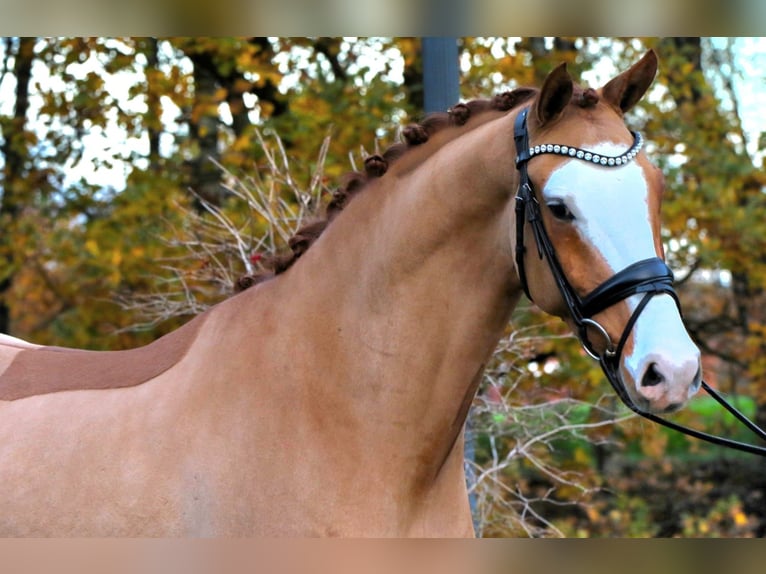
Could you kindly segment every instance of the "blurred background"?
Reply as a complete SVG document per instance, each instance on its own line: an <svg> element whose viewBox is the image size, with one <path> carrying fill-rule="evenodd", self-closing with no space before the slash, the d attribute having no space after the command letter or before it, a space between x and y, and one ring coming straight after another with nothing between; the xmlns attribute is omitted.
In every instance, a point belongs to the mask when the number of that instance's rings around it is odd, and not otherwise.
<svg viewBox="0 0 766 574"><path fill-rule="evenodd" d="M96 0L0 0L3 16L0 29L4 34L75 35L95 32L111 35L139 34L144 35L214 35L249 34L310 35L322 31L327 34L381 34L416 35L517 34L536 35L578 33L586 35L669 34L690 35L694 34L755 36L763 32L766 8L762 0L646 0L630 3L617 3L607 0L535 0L476 0L469 2L454 0L390 0L384 4L370 0L229 0L213 3L196 0L136 1L129 4Z"/></svg>
<svg viewBox="0 0 766 574"><path fill-rule="evenodd" d="M99 349L120 349L147 343L233 293L238 276L258 268L261 258L284 247L292 231L327 199L343 174L362 164L363 157L396 141L400 127L423 117L423 42L417 37L88 37L6 36L0 43L0 331L38 343ZM669 264L675 272L689 330L704 352L705 378L762 425L766 425L766 177L764 173L766 81L766 41L757 38L545 36L507 37L456 37L461 100L487 96L520 86L539 86L549 71L562 60L582 83L598 87L653 47L660 57L660 72L652 90L626 120L647 138L647 152L666 175L663 234ZM599 370L560 323L523 301L490 365L471 414L472 459L467 461L477 532L484 536L763 536L766 532L766 464L760 459L701 444L630 416L618 403ZM677 418L686 424L747 439L713 404L701 397ZM456 4L454 14L491 31L513 3L484 2L486 9L466 16ZM762 4L739 2L721 18L746 26ZM429 30L403 3L393 2L380 18L413 18L415 28ZM562 5L551 0L526 8L524 18L533 31L545 7ZM607 10L573 14L611 25L619 30L622 21ZM178 24L187 29L211 12L202 5ZM177 12L169 11L157 23L171 30ZM243 7L242 18L256 19L255 7Z"/></svg>

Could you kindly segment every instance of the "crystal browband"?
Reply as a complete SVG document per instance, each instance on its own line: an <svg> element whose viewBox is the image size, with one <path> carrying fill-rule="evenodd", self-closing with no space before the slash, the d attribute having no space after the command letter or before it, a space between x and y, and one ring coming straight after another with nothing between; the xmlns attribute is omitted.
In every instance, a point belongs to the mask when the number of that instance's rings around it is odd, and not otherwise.
<svg viewBox="0 0 766 574"><path fill-rule="evenodd" d="M643 138L638 132L631 132L634 138L633 145L624 153L618 156L607 156L591 152L572 146L553 144L544 144L528 148L528 158L530 159L536 155L549 154L553 154L570 157L603 166L619 166L627 163L634 159L641 149L643 145Z"/></svg>

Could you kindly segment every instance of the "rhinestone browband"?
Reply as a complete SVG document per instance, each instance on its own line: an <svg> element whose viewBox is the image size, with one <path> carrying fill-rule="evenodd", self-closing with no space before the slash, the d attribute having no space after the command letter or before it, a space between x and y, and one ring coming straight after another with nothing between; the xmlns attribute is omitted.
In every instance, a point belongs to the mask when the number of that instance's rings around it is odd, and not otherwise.
<svg viewBox="0 0 766 574"><path fill-rule="evenodd" d="M612 157L594 153L572 146L553 144L546 144L530 147L528 151L528 158L530 159L536 155L549 154L553 154L570 157L586 161L603 166L619 166L627 163L633 160L640 151L643 145L643 138L638 132L631 132L634 138L634 142L630 149L621 155Z"/></svg>

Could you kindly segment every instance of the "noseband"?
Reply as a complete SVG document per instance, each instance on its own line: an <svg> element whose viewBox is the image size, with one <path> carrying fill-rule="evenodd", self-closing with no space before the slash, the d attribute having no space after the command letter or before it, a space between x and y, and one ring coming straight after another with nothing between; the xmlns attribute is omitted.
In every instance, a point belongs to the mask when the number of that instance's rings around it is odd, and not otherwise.
<svg viewBox="0 0 766 574"><path fill-rule="evenodd" d="M766 448L712 435L674 423L644 410L630 398L621 380L619 366L624 347L640 314L654 296L666 294L671 296L681 312L680 302L673 286L674 274L661 258L654 257L631 264L582 297L571 286L556 256L555 249L545 228L540 206L528 175L527 164L534 157L545 154L553 154L593 163L607 168L620 167L632 161L639 153L643 144L640 134L633 132L634 141L629 150L619 156L602 156L571 146L548 144L530 147L527 125L528 107L517 115L514 127L514 139L517 152L516 165L520 177L518 194L515 199L516 229L516 264L521 284L528 298L532 301L525 271L525 257L527 250L524 241L525 224L529 224L532 229L540 260L545 258L585 351L598 362L618 396L631 410L648 419L693 437L723 446L766 456ZM643 295L629 319L616 345L612 341L605 328L593 319L595 315L634 295ZM766 433L731 405L718 393L702 381L702 388L759 437L766 440ZM588 330L597 332L605 341L602 350L592 344Z"/></svg>

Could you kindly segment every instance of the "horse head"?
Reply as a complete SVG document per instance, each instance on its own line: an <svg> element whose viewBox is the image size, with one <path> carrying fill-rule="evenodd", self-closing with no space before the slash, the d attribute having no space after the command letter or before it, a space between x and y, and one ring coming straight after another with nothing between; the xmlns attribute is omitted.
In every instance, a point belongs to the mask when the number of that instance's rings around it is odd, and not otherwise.
<svg viewBox="0 0 766 574"><path fill-rule="evenodd" d="M644 96L657 71L657 57L651 50L638 62L597 90L576 86L563 63L549 74L535 100L515 118L517 165L520 176L515 237L517 269L523 287L540 308L567 321L591 355L599 359L614 387L628 405L654 414L679 409L699 388L701 379L700 354L685 329L672 283L672 274L665 264L660 231L660 208L664 185L662 174L641 150L641 136L626 129L623 116Z"/></svg>

